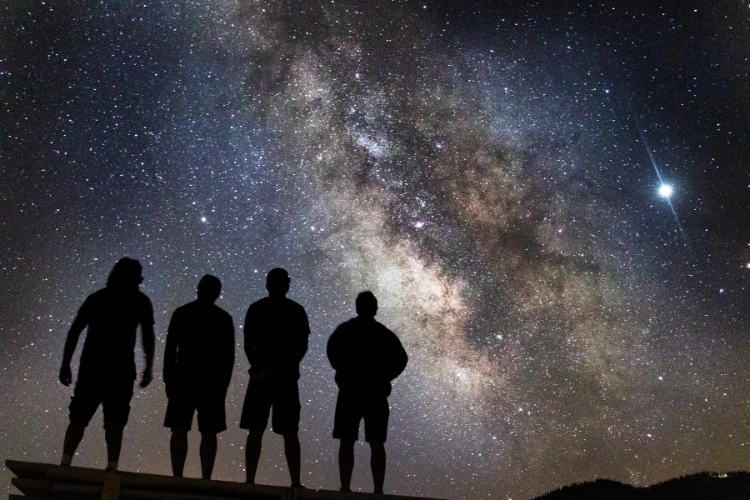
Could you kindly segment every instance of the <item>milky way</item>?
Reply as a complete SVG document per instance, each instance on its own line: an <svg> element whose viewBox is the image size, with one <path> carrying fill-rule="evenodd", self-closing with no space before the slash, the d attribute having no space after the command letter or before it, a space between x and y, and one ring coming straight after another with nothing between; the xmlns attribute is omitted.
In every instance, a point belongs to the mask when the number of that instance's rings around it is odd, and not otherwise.
<svg viewBox="0 0 750 500"><path fill-rule="evenodd" d="M169 316L176 307L193 299L199 276L212 272L225 283L220 303L239 324L249 303L263 296L266 271L285 266L293 279L290 297L307 307L312 329L310 350L301 367L303 483L310 487L337 489L336 443L331 435L336 390L324 347L334 326L352 316L354 296L368 288L380 299L379 319L401 337L411 362L393 388L386 491L404 494L456 498L529 498L565 484L602 477L642 485L701 470L736 470L750 467L750 381L747 303L750 272L749 133L750 8L738 2L630 5L619 3L499 6L494 2L333 1L329 2L198 1L184 2L10 2L0 5L0 400L0 449L3 458L58 462L71 390L56 382L66 330L85 296L103 286L112 263L126 254L144 263L144 290L155 304L159 372ZM166 474L170 473L164 387L159 380L135 396L120 468ZM238 332L238 360L228 398L229 430L221 435L215 478L243 481L244 434L237 426L248 373ZM279 437L268 432L257 481L287 485L288 477ZM105 456L99 413L90 427L73 465L103 467ZM369 492L368 450L358 445L353 486ZM197 442L193 431L186 474L198 477ZM657 193L662 179L675 189L667 201ZM12 492L7 470L2 487Z"/></svg>

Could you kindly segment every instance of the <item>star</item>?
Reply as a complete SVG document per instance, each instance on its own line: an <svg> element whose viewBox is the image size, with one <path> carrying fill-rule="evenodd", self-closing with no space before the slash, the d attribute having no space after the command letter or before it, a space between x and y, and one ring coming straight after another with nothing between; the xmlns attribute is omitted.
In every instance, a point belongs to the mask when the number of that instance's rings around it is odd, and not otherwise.
<svg viewBox="0 0 750 500"><path fill-rule="evenodd" d="M658 194L662 197L667 199L671 197L674 191L673 187L671 185L664 183L663 183L659 186L658 190Z"/></svg>

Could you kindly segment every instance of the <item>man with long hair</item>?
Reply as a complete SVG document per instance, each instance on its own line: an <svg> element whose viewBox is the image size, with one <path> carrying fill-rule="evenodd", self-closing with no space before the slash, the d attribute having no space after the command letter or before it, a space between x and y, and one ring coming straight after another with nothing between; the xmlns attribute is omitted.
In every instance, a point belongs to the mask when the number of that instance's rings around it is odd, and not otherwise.
<svg viewBox="0 0 750 500"><path fill-rule="evenodd" d="M134 355L137 327L141 326L143 349L146 357L140 385L143 389L152 382L155 339L153 309L150 299L138 289L142 280L142 265L136 260L125 257L117 262L110 273L106 287L90 295L82 305L68 332L59 375L60 382L67 387L72 383L71 361L83 329L88 328L80 360L77 380L69 408L70 422L65 435L61 465L70 465L75 452L83 437L85 429L99 406L103 406L105 437L108 458L107 470L117 470L124 428L128 420L136 372Z"/></svg>

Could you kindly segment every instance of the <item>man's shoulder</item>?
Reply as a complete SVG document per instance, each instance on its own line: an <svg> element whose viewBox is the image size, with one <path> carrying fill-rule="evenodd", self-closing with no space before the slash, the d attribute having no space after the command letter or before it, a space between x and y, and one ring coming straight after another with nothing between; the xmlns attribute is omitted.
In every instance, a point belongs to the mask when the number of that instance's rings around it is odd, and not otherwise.
<svg viewBox="0 0 750 500"><path fill-rule="evenodd" d="M260 299L251 303L248 308L248 313L252 310L262 309L266 307L269 299L269 297L264 297Z"/></svg>
<svg viewBox="0 0 750 500"><path fill-rule="evenodd" d="M86 302L98 302L113 301L122 302L123 300L135 303L140 306L146 306L151 307L151 301L147 295L139 290L128 291L124 293L121 291L113 289L109 287L105 287L94 292L87 297Z"/></svg>
<svg viewBox="0 0 750 500"><path fill-rule="evenodd" d="M358 316L350 319L340 324L338 328L352 329L367 330L379 332L386 332L393 333L384 325L373 318L365 318Z"/></svg>
<svg viewBox="0 0 750 500"><path fill-rule="evenodd" d="M306 314L303 306L297 302L293 300L286 297L284 299L285 308L286 307L297 312L301 312Z"/></svg>
<svg viewBox="0 0 750 500"><path fill-rule="evenodd" d="M349 333L358 331L362 328L357 318L355 317L343 322L337 326L331 336L332 338L336 338L340 340L343 337L347 336Z"/></svg>
<svg viewBox="0 0 750 500"><path fill-rule="evenodd" d="M192 311L197 307L196 305L197 301L191 301L176 308L172 316L179 316L190 313Z"/></svg>
<svg viewBox="0 0 750 500"><path fill-rule="evenodd" d="M103 301L107 300L108 296L108 288L102 288L88 295L85 300L84 304Z"/></svg>
<svg viewBox="0 0 750 500"><path fill-rule="evenodd" d="M152 304L150 299L146 294L139 290L136 290L133 296L134 296L135 301L141 306L151 308Z"/></svg>
<svg viewBox="0 0 750 500"><path fill-rule="evenodd" d="M203 304L198 300L194 300L179 307L174 311L173 315L194 314L209 314L226 319L227 318L231 319L231 315L221 307L213 303L209 304Z"/></svg>
<svg viewBox="0 0 750 500"><path fill-rule="evenodd" d="M270 309L277 309L280 307L284 309L303 312L305 311L303 306L295 301L286 297L265 297L250 304L248 311Z"/></svg>
<svg viewBox="0 0 750 500"><path fill-rule="evenodd" d="M373 321L367 321L366 326L363 327L371 336L379 342L386 342L389 344L400 341L397 335L387 327L373 318Z"/></svg>
<svg viewBox="0 0 750 500"><path fill-rule="evenodd" d="M358 318L354 317L338 325L339 326L335 329L338 330L347 330L352 328L356 328L358 325Z"/></svg>
<svg viewBox="0 0 750 500"><path fill-rule="evenodd" d="M381 323L377 321L374 321L375 326L374 327L375 329L385 335L397 337L395 333L387 327Z"/></svg>
<svg viewBox="0 0 750 500"><path fill-rule="evenodd" d="M212 310L213 312L216 316L221 318L226 321L227 320L232 321L232 317L226 310L219 306L215 304L212 304Z"/></svg>

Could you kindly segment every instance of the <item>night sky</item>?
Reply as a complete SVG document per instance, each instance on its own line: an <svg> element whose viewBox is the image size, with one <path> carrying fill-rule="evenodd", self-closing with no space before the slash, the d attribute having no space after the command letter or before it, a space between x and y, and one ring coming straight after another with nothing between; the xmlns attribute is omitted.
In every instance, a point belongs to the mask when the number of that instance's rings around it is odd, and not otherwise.
<svg viewBox="0 0 750 500"><path fill-rule="evenodd" d="M643 485L702 470L750 469L750 4L746 1L511 2L395 1L2 1L0 5L0 458L59 463L71 389L56 381L67 328L85 297L103 286L113 263L127 255L144 263L143 290L155 305L157 342L154 384L135 393L120 464L122 470L169 474L169 431L162 426L167 401L160 375L167 324L173 309L193 299L199 277L215 273L225 284L218 304L233 315L238 331L237 362L227 401L229 430L220 435L215 479L243 481L245 432L237 429L249 368L242 347L241 321L249 303L263 297L266 271L285 266L292 278L290 297L305 306L311 321L310 349L301 366L303 483L309 487L338 489L337 443L331 437L336 389L324 346L335 326L354 315L354 297L371 289L380 300L379 319L401 337L411 362L393 387L386 492L453 498L527 499L562 485L602 477ZM257 481L285 485L289 483L280 437L267 431ZM96 413L73 465L105 467L101 413ZM353 488L371 492L368 448L358 444ZM198 478L198 433L194 430L185 474ZM2 470L1 492L10 491L10 472ZM671 196L659 196L661 183L673 187Z"/></svg>

